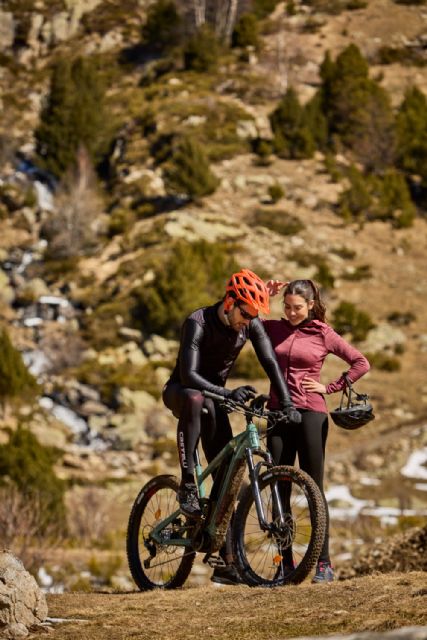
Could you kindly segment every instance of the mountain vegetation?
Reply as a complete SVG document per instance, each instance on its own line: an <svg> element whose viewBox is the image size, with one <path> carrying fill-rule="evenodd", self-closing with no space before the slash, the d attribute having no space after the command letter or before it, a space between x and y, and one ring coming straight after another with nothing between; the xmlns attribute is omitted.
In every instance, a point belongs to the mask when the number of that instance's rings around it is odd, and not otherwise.
<svg viewBox="0 0 427 640"><path fill-rule="evenodd" d="M376 421L351 437L330 429L327 483L346 486L359 501L373 500L377 508L395 509L390 522L361 515L351 526L334 520L331 540L337 557L357 556L359 542L416 527L425 508L425 490L401 472L413 452L424 451L427 387L422 373L427 365L425 254L427 196L427 77L423 3L419 0L159 0L27 1L3 0L0 10L0 277L1 322L0 399L3 414L0 426L0 496L0 536L23 549L35 574L43 561L64 590L131 589L123 555L124 529L131 504L141 484L156 474L176 471L175 419L161 404L161 390L174 365L181 323L191 310L220 299L229 273L244 265L266 278L309 277L321 286L333 327L368 355L373 369L359 384L375 404ZM245 348L233 371L233 381L251 380L261 392L269 388L252 350ZM331 360L325 365L325 380L338 377L344 363ZM68 565L54 552L53 538L71 557ZM279 298L271 301L275 318L283 314ZM337 405L337 397L328 399L330 409ZM85 550L96 550L105 563ZM32 518L28 504L38 504Z"/></svg>

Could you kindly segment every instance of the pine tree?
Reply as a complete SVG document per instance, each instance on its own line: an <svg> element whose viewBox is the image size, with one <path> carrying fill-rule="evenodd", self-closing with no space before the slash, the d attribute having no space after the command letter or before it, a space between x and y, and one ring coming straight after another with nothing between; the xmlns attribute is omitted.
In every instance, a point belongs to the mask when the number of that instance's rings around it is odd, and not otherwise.
<svg viewBox="0 0 427 640"><path fill-rule="evenodd" d="M45 168L59 177L73 161L76 148L75 142L72 138L72 131L69 125L73 106L73 100L71 90L71 61L62 59L54 68L52 73L49 96L45 107L42 112L40 124L35 133L38 154L43 162Z"/></svg>
<svg viewBox="0 0 427 640"><path fill-rule="evenodd" d="M397 158L398 166L406 173L410 175L418 175L422 177L423 182L427 187L427 102L426 97L417 87L413 87L406 92L403 102L399 109L396 120L397 138Z"/></svg>
<svg viewBox="0 0 427 640"><path fill-rule="evenodd" d="M379 172L391 165L394 159L394 119L389 96L379 84L369 78L369 66L356 45L352 44L340 53L334 63L327 53L320 69L322 83L319 94L321 109L327 120L328 136L330 144L337 138L355 153L357 158L371 171Z"/></svg>
<svg viewBox="0 0 427 640"><path fill-rule="evenodd" d="M170 161L165 168L165 179L167 187L179 194L186 194L191 200L196 200L214 192L218 185L219 181L210 169L208 160L201 145L194 139L190 137L186 137L181 139L174 152Z"/></svg>
<svg viewBox="0 0 427 640"><path fill-rule="evenodd" d="M256 49L260 47L258 22L255 15L251 13L244 13L239 19L232 33L232 47L248 47L252 46Z"/></svg>
<svg viewBox="0 0 427 640"><path fill-rule="evenodd" d="M311 157L315 149L315 145L313 137L309 128L306 113L304 109L300 104L296 93L293 88L289 88L277 107L270 116L271 127L274 134L274 147L277 154L281 157L294 159Z"/></svg>
<svg viewBox="0 0 427 640"><path fill-rule="evenodd" d="M0 362L0 403L4 409L7 403L21 399L29 400L37 391L37 382L27 369L18 350L13 346L8 333L4 327L0 327L0 351L1 355Z"/></svg>
<svg viewBox="0 0 427 640"><path fill-rule="evenodd" d="M68 60L62 60L54 67L51 79L50 91L46 105L42 112L40 123L35 132L37 152L45 168L59 178L74 164L78 148L83 145L89 153L93 161L97 163L107 147L108 141L106 140L109 124L104 112L104 96L105 90L93 59L78 58L72 62Z"/></svg>

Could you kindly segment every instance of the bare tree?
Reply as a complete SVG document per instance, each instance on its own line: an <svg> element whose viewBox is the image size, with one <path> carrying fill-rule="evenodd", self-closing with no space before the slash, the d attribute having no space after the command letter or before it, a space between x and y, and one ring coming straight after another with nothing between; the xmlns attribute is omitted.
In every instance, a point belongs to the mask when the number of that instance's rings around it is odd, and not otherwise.
<svg viewBox="0 0 427 640"><path fill-rule="evenodd" d="M237 15L238 4L239 4L238 0L218 0L215 4L214 20L215 20L214 24L215 32L219 38L227 43L230 41L232 32L233 31Z"/></svg>
<svg viewBox="0 0 427 640"><path fill-rule="evenodd" d="M229 44L236 21L242 11L246 10L248 6L247 0L180 0L179 4L189 20L193 23L195 29L199 29L203 24L208 23L214 30L218 38Z"/></svg>
<svg viewBox="0 0 427 640"><path fill-rule="evenodd" d="M26 568L33 571L43 563L47 555L47 550L59 542L57 533L53 536L53 529L46 526L41 500L34 496L30 500L21 493L13 484L0 489L0 538L2 546L11 550L16 556L20 558Z"/></svg>
<svg viewBox="0 0 427 640"><path fill-rule="evenodd" d="M49 240L50 255L57 258L68 258L83 254L94 247L98 232L97 225L102 208L102 201L97 186L96 177L88 154L84 147L79 148L75 167L67 172L57 191L55 199L55 208L47 222L44 229Z"/></svg>
<svg viewBox="0 0 427 640"><path fill-rule="evenodd" d="M206 19L206 0L192 0L194 9L194 21L197 30L205 23Z"/></svg>

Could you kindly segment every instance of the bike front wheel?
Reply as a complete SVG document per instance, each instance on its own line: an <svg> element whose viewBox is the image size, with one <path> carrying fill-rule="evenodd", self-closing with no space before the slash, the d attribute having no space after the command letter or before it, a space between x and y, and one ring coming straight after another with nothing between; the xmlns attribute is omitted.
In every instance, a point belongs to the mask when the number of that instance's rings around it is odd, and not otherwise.
<svg viewBox="0 0 427 640"><path fill-rule="evenodd" d="M183 585L191 570L195 555L191 547L174 544L174 541L182 541L190 538L192 527L188 522L186 517L179 512L176 498L178 489L178 483L176 478L170 475L156 476L144 486L137 497L130 514L127 533L127 554L129 567L133 578L140 590L149 590L157 588L170 589L177 588ZM159 530L160 542L152 538L152 530L166 519L171 517L176 511L176 514L166 526Z"/></svg>
<svg viewBox="0 0 427 640"><path fill-rule="evenodd" d="M267 528L261 526L251 485L247 487L241 498L235 516L233 528L233 551L236 568L244 581L251 586L275 586L300 583L306 578L317 562L323 545L326 527L326 516L323 498L317 485L309 475L299 469L289 466L277 466L268 470L260 476L258 481L262 506Z"/></svg>

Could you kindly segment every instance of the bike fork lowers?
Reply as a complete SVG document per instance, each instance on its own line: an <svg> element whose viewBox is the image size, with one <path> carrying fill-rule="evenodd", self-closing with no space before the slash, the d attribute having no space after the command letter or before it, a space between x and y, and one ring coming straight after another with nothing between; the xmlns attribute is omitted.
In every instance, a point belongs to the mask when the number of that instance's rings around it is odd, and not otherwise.
<svg viewBox="0 0 427 640"><path fill-rule="evenodd" d="M268 523L266 519L259 484L259 479L260 471L263 465L272 466L272 459L269 453L259 449L252 449L248 448L246 451L247 462L252 490L258 518L261 529L265 531L272 529L272 523ZM277 484L275 481L271 486L272 492L271 496L272 502L272 511L280 523L284 523L284 514ZM262 457L264 459L255 465L253 456L254 453Z"/></svg>

